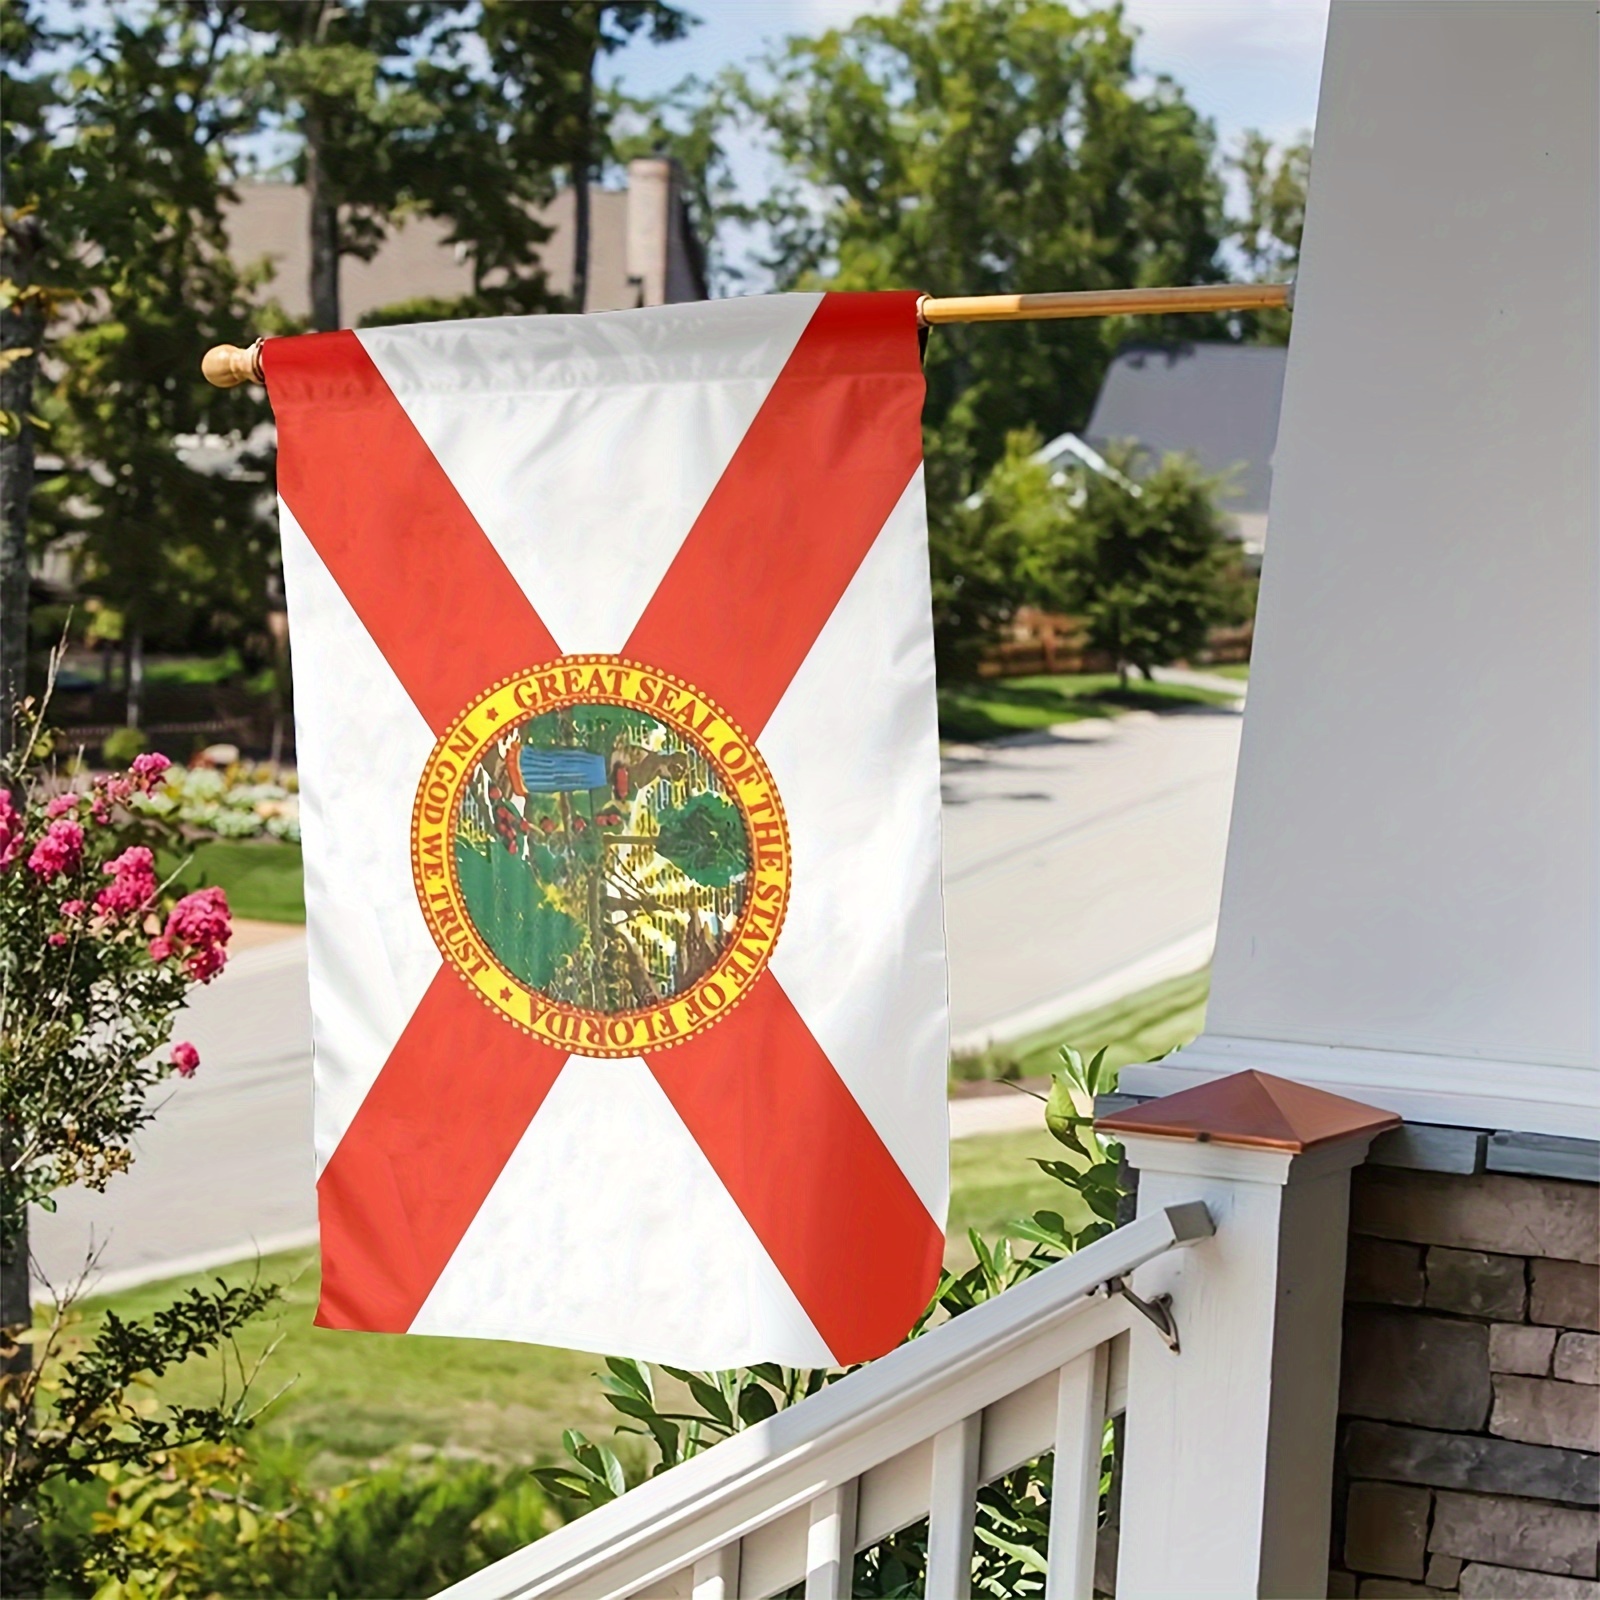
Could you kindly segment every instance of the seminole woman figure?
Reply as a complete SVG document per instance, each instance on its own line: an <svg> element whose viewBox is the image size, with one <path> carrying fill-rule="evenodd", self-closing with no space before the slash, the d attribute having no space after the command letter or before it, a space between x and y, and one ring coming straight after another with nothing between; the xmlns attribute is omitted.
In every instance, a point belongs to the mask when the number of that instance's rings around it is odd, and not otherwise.
<svg viewBox="0 0 1600 1600"><path fill-rule="evenodd" d="M677 781L688 774L690 761L684 752L653 752L619 739L607 756L578 746L527 745L514 735L504 755L506 782L513 793L524 795L576 793L608 788L617 800L627 800L660 776Z"/></svg>

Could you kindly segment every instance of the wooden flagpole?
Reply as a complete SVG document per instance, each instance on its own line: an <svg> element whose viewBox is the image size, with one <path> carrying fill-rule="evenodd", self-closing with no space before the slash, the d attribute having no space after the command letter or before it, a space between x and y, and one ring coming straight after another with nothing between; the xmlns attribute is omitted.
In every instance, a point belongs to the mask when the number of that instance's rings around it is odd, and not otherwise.
<svg viewBox="0 0 1600 1600"><path fill-rule="evenodd" d="M925 326L959 323L984 323L1073 318L1255 310L1293 306L1293 284L1221 284L1211 285L1004 295L940 297L923 295L918 303L919 321ZM247 348L221 344L207 351L202 361L202 373L212 385L226 389L250 382L262 383L261 339Z"/></svg>
<svg viewBox="0 0 1600 1600"><path fill-rule="evenodd" d="M927 326L968 322L1005 322L1029 320L1252 310L1292 306L1293 284L1221 284L1186 287L1166 287L1004 295L941 297L925 296L918 302L919 319Z"/></svg>

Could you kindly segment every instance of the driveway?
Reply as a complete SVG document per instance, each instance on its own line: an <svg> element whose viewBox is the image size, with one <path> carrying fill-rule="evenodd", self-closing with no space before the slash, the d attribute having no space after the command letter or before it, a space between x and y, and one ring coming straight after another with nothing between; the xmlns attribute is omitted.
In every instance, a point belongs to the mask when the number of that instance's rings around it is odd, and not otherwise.
<svg viewBox="0 0 1600 1600"><path fill-rule="evenodd" d="M946 918L951 966L952 1029L958 1048L1015 1036L1205 963L1214 927L1241 719L1237 712L1197 710L1159 717L1146 713L1077 724L991 746L950 748L944 770ZM297 933L237 954L222 977L197 993L177 1031L199 1048L203 1068L191 1083L169 1082L158 1118L139 1138L136 1165L100 1196L78 1189L63 1194L59 1211L33 1218L33 1250L48 1280L59 1285L83 1271L90 1236L99 1248L95 1280L108 1289L310 1242L315 1220L310 1138L310 1035L303 935ZM985 1130L987 1121L957 1118L956 1135ZM1020 1103L1010 1117L1037 1115Z"/></svg>

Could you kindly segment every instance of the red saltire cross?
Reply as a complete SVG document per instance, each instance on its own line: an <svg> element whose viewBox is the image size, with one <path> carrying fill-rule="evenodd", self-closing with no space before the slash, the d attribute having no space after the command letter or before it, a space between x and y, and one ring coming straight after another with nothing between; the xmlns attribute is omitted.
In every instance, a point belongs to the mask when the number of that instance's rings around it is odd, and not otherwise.
<svg viewBox="0 0 1600 1600"><path fill-rule="evenodd" d="M620 654L696 683L756 740L921 462L922 378L914 293L825 295ZM268 340L263 364L280 434L279 494L436 736L487 686L562 652L353 332ZM942 1233L768 967L736 1010L669 1051L643 1054L651 1071L838 1362L875 1357L899 1341L929 1300L942 1256ZM323 1278L317 1325L402 1333L409 1327L569 1057L506 1023L443 963L318 1180Z"/></svg>

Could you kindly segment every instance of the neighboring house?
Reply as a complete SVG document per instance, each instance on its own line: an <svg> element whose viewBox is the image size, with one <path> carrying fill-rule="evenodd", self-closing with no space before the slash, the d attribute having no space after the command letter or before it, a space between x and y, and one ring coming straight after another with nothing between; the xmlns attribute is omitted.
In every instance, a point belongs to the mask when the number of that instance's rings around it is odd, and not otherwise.
<svg viewBox="0 0 1600 1600"><path fill-rule="evenodd" d="M1228 478L1222 503L1249 558L1259 561L1266 540L1269 494L1287 352L1286 347L1196 343L1162 347L1129 347L1118 354L1108 369L1084 437L1099 452L1120 441L1131 441L1157 456L1182 452L1193 456L1204 471Z"/></svg>
<svg viewBox="0 0 1600 1600"><path fill-rule="evenodd" d="M1065 485L1071 473L1085 470L1109 477L1138 493L1137 485L1130 485L1128 479L1076 434L1065 432L1053 438L1037 450L1031 458L1052 468L1051 483L1057 486ZM984 502L985 492L981 488L968 495L962 504L969 510L975 509ZM1081 491L1073 497L1072 504L1080 503Z"/></svg>
<svg viewBox="0 0 1600 1600"><path fill-rule="evenodd" d="M1067 473L1074 469L1085 469L1113 479L1137 494L1137 488L1100 453L1074 433L1066 432L1044 444L1032 459L1053 467L1052 481L1058 484L1065 481Z"/></svg>
<svg viewBox="0 0 1600 1600"><path fill-rule="evenodd" d="M707 299L703 251L686 212L680 172L667 158L644 158L629 162L624 189L591 188L589 275L586 311L614 310ZM341 263L340 302L343 319L350 326L380 307L421 298L455 299L472 291L471 270L463 250L447 242L448 224L432 217L414 217L394 227L370 262L346 256ZM243 184L228 223L233 253L240 264L269 260L275 271L262 292L296 318L309 313L309 227L306 191L290 183ZM541 216L553 231L541 250L550 288L558 294L569 293L574 277L574 196L562 189Z"/></svg>
<svg viewBox="0 0 1600 1600"><path fill-rule="evenodd" d="M608 311L707 299L704 254L687 212L680 171L670 159L655 157L630 161L623 189L591 188L589 280L585 311ZM394 227L371 262L348 257L341 262L340 303L343 322L350 327L378 308L421 298L454 299L472 291L471 269L462 252L447 242L448 225L436 219L416 216ZM309 222L306 192L294 184L265 182L242 185L228 219L231 248L240 265L268 260L274 271L259 293L299 319L309 314ZM80 592L85 534L74 530L53 541L31 561L30 582L39 605L75 600ZM240 454L270 449L273 424L264 421L247 440L197 434L177 438L179 460L203 472L230 473L240 470ZM574 198L563 189L541 215L552 231L541 250L551 291L569 294L574 274ZM286 625L275 576L267 627L282 641Z"/></svg>

